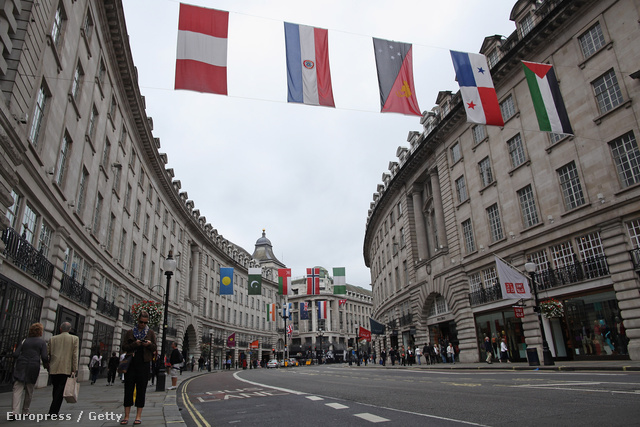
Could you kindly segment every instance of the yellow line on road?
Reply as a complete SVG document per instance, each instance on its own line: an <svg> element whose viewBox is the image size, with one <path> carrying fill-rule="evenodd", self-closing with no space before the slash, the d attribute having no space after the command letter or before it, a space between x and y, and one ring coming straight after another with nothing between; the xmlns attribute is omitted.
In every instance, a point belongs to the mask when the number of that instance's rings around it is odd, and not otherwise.
<svg viewBox="0 0 640 427"><path fill-rule="evenodd" d="M187 410L194 421L198 427L212 427L206 420L203 416L194 406L189 400L186 391L188 384L193 380L198 377L193 377L186 382L182 388L182 399ZM202 421L202 423L199 422L198 419Z"/></svg>

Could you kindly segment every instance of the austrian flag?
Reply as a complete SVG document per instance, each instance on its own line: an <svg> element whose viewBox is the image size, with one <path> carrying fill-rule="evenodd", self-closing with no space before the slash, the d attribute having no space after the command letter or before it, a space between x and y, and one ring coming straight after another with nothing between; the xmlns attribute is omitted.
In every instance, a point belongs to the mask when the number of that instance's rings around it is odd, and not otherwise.
<svg viewBox="0 0 640 427"><path fill-rule="evenodd" d="M175 90L182 89L210 93L227 95L227 47L229 12L199 7L181 3L179 15L175 83Z"/></svg>

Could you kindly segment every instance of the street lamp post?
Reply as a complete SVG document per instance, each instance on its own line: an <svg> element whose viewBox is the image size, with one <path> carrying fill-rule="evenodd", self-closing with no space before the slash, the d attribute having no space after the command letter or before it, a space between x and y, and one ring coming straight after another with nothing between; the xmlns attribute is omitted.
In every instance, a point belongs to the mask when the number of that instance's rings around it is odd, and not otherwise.
<svg viewBox="0 0 640 427"><path fill-rule="evenodd" d="M525 264L525 269L529 274L531 278L532 283L532 287L534 294L535 306L534 310L536 311L538 317L542 340L543 350L543 361L544 365L554 365L553 357L550 351L546 337L546 335L542 319L542 314L540 308L540 304L537 290L537 286L535 280L535 273L537 266L537 264L533 262L529 262Z"/></svg>
<svg viewBox="0 0 640 427"><path fill-rule="evenodd" d="M176 262L172 257L172 253L171 250L163 263L163 269L167 281L166 285L165 300L163 320L163 328L161 348L161 354L157 361L161 363L158 372L158 376L156 384L156 391L165 391L166 381L166 368L164 359L166 355L166 340L168 325L168 307L170 291L170 280L176 268Z"/></svg>
<svg viewBox="0 0 640 427"><path fill-rule="evenodd" d="M214 329L210 329L209 332L209 345L210 343L209 349L209 353L208 357L209 359L208 370L210 373L212 369L213 359L213 354L212 341Z"/></svg>
<svg viewBox="0 0 640 427"><path fill-rule="evenodd" d="M322 360L322 356L324 354L323 349L323 342L324 330L320 329L319 329L317 333L317 338L321 339L320 340L320 353L319 353L321 356L318 356L318 355L317 351L316 357L318 361L318 364L320 364Z"/></svg>

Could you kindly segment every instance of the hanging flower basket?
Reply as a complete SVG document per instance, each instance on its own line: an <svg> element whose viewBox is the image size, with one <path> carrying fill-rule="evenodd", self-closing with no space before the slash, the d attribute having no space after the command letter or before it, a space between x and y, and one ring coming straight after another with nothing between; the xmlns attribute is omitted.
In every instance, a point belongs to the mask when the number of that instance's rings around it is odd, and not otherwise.
<svg viewBox="0 0 640 427"><path fill-rule="evenodd" d="M133 304L131 310L134 319L138 319L138 316L141 311L147 311L149 314L149 326L152 327L158 326L161 322L163 317L163 309L162 304L163 303L149 300L144 300L139 303Z"/></svg>
<svg viewBox="0 0 640 427"><path fill-rule="evenodd" d="M540 303L540 307L541 313L545 318L550 318L563 317L564 311L563 304L559 301L555 299L550 299Z"/></svg>

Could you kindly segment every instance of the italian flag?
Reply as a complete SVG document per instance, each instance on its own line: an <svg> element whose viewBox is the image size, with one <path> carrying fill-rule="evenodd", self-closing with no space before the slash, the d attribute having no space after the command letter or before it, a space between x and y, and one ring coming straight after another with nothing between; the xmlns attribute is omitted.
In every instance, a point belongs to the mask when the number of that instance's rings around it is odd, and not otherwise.
<svg viewBox="0 0 640 427"><path fill-rule="evenodd" d="M345 270L344 266L339 268L333 268L333 275L334 279L333 286L333 293L342 295L346 294L346 281Z"/></svg>
<svg viewBox="0 0 640 427"><path fill-rule="evenodd" d="M551 132L565 134L573 134L573 133L557 80L552 65L522 61L525 75L530 91L539 125L541 131Z"/></svg>

